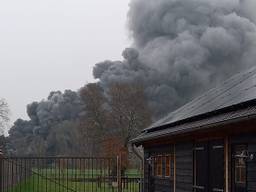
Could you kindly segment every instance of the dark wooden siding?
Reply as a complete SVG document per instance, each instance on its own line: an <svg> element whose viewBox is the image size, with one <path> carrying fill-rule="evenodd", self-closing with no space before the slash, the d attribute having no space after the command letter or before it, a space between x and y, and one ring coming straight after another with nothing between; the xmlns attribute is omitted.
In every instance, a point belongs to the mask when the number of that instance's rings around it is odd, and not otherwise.
<svg viewBox="0 0 256 192"><path fill-rule="evenodd" d="M250 192L255 192L256 190L256 153L256 135L252 135L254 134L250 135L244 135L233 137L231 140L231 144L246 144L248 145L248 149L249 153L253 153L255 157L254 158L252 161L248 160L247 165L247 191Z"/></svg>
<svg viewBox="0 0 256 192"><path fill-rule="evenodd" d="M191 192L193 189L193 142L189 143L179 143L175 144L176 164L176 192ZM168 154L174 154L173 145L159 145L145 149L145 192L173 192L173 183L170 178L158 177L149 177L150 167L146 159L152 156ZM256 192L256 135L250 134L252 135L242 135L234 137L230 137L230 146L229 151L232 144L247 144L249 152L254 154L254 160L248 160L247 165L247 192ZM229 177L229 181L232 185L231 178L231 151L230 150L229 156L229 171L230 169ZM174 164L171 165L172 169L171 173L173 177L173 170ZM163 165L163 172L165 171Z"/></svg>
<svg viewBox="0 0 256 192"><path fill-rule="evenodd" d="M193 144L191 143L186 143L182 144L176 144L175 150L176 156L176 192L190 192L192 191L193 181Z"/></svg>
<svg viewBox="0 0 256 192"><path fill-rule="evenodd" d="M160 177L152 177L150 176L151 168L147 160L149 157L154 156L160 155L173 154L173 145L162 145L160 146L156 146L149 148L145 148L144 150L145 154L144 165L144 192L173 192L173 180L169 178L165 178L164 176ZM162 166L163 168L162 172L165 173L165 166ZM171 166L173 170L173 163Z"/></svg>
<svg viewBox="0 0 256 192"><path fill-rule="evenodd" d="M150 172L150 167L147 160L150 156L150 150L146 149L144 149L144 188L143 186L144 190L143 192L149 192L149 184L150 180L149 176Z"/></svg>
<svg viewBox="0 0 256 192"><path fill-rule="evenodd" d="M173 190L173 186L171 180L168 178L161 178L155 177L154 179L153 177L154 188L154 192L172 192Z"/></svg>
<svg viewBox="0 0 256 192"><path fill-rule="evenodd" d="M248 183L247 187L247 191L250 192L255 192L256 190L256 161L255 159L252 161L248 161L247 179ZM255 156L256 152L256 144L249 144L248 147L249 153L253 153ZM255 140L256 142L256 137Z"/></svg>

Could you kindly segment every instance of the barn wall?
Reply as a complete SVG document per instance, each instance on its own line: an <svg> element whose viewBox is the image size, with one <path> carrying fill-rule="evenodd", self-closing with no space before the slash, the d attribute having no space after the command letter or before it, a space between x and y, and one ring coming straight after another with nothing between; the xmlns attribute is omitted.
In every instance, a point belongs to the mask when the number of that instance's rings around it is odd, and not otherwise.
<svg viewBox="0 0 256 192"><path fill-rule="evenodd" d="M176 172L176 192L191 192L193 184L193 143L179 143L175 145ZM174 192L174 164L171 164L171 178L173 179L163 177L159 178L159 177L150 178L150 167L146 159L151 156L167 154L174 154L174 145L166 145L162 146L155 146L151 148L145 148L145 167L144 171L145 177L144 186L145 192ZM163 165L163 172L165 171Z"/></svg>
<svg viewBox="0 0 256 192"><path fill-rule="evenodd" d="M248 161L248 165L247 163L248 169L247 177L248 183L248 192L255 192L256 190L256 160L252 160L254 161ZM256 154L256 144L249 144L248 147L249 152L252 153ZM256 138L255 139L256 141Z"/></svg>
<svg viewBox="0 0 256 192"><path fill-rule="evenodd" d="M242 135L240 136L234 137L230 140L233 141L230 143L234 144L238 144L240 143L244 144L248 144L248 149L249 153L253 153L255 157L254 156L254 160L250 161L250 159L247 163L247 191L250 192L255 192L256 190L256 153L256 135Z"/></svg>
<svg viewBox="0 0 256 192"><path fill-rule="evenodd" d="M176 192L190 192L192 191L193 181L193 144L191 143L183 143L179 144L176 144L175 150L176 156Z"/></svg>
<svg viewBox="0 0 256 192"><path fill-rule="evenodd" d="M152 156L168 154L175 154L176 164L176 183L175 181L176 188L176 192L191 192L193 188L193 142L188 142L184 143L178 143L174 145L160 145L152 147L145 148L145 187L145 192L174 192L174 182L170 178L158 177L150 177L150 173L151 169L146 160L147 159ZM254 154L254 160L247 162L247 192L256 192L256 135L250 134L252 135L241 135L233 137L230 137L230 144L248 144L248 148L249 152ZM229 183L232 184L231 179L231 150L229 156L229 164L230 168L229 179ZM171 173L173 177L174 170L174 166L172 163L171 168ZM233 189L229 186L230 190Z"/></svg>
<svg viewBox="0 0 256 192"><path fill-rule="evenodd" d="M144 192L173 192L173 180L172 180L169 178L165 178L164 176L160 177L150 177L151 168L147 160L149 157L158 155L173 154L173 146L171 145L163 145L159 146L155 146L150 148L145 148L144 150L145 154L144 165L144 179L145 177L144 184ZM162 166L163 168L162 172L164 173L165 171L165 166ZM173 165L171 165L171 166L173 170ZM173 171L170 172L173 173Z"/></svg>

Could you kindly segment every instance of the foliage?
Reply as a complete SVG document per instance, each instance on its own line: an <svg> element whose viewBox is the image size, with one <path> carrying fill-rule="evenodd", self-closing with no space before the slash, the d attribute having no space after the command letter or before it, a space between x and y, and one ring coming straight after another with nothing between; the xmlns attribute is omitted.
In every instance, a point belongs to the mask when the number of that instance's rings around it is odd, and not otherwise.
<svg viewBox="0 0 256 192"><path fill-rule="evenodd" d="M131 84L123 83L114 83L110 88L108 93L110 98L108 103L111 108L111 112L110 112L112 120L113 126L117 128L116 132L121 138L124 147L127 147L129 140L131 139L140 133L142 129L149 125L151 122L151 116L149 108L148 109L146 98L144 94L144 90L142 85Z"/></svg>
<svg viewBox="0 0 256 192"><path fill-rule="evenodd" d="M81 97L85 105L86 113L82 119L84 123L84 133L87 132L87 137L92 139L92 142L97 143L98 148L108 151L108 154L117 154L117 152L123 148L127 148L129 140L139 134L141 130L150 124L151 120L151 116L150 111L147 105L147 101L144 92L143 86L137 84L117 83L110 85L109 89L105 90L101 88L99 84L95 83L93 84L89 84L82 88L80 92ZM95 148L96 145L92 144L95 153L106 153ZM108 150L106 146L112 146L112 144L119 147L108 147Z"/></svg>

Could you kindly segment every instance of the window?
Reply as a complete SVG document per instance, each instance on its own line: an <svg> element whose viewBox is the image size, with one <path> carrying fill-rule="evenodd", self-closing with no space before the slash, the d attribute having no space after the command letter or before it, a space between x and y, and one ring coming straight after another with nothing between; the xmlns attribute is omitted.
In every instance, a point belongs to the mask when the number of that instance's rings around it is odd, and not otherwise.
<svg viewBox="0 0 256 192"><path fill-rule="evenodd" d="M166 177L170 177L171 175L171 157L172 156L169 155L165 156L165 175Z"/></svg>
<svg viewBox="0 0 256 192"><path fill-rule="evenodd" d="M162 156L158 156L156 159L157 163L156 168L156 175L158 176L162 176L162 158L163 160Z"/></svg>
<svg viewBox="0 0 256 192"><path fill-rule="evenodd" d="M157 155L159 156L155 156L151 157L152 161L152 172L154 176L160 177L164 176L165 177L170 177L171 175L171 162L172 160L171 155Z"/></svg>
<svg viewBox="0 0 256 192"><path fill-rule="evenodd" d="M152 156L153 163L153 167L152 165L153 170L152 171L154 176L156 176L161 177L162 175L162 171L163 157L161 156L154 156L153 158Z"/></svg>
<svg viewBox="0 0 256 192"><path fill-rule="evenodd" d="M235 183L240 184L246 184L246 159L244 155L247 148L245 145L239 145L235 147Z"/></svg>

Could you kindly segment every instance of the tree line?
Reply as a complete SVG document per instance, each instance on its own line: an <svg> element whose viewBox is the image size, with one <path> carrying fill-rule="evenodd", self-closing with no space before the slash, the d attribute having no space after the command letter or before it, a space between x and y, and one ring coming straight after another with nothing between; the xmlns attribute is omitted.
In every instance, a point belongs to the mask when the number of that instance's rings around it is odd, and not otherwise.
<svg viewBox="0 0 256 192"><path fill-rule="evenodd" d="M27 113L30 119L26 120L18 119L14 124L9 131L9 136L5 138L5 147L10 155L23 156L61 156L68 155L91 156L108 156L115 155L120 149L128 151L128 146L129 140L139 134L143 128L147 127L151 123L152 115L148 105L147 97L145 96L143 84L137 83L114 83L109 85L107 89L102 88L99 83L91 83L86 85L76 92L67 90L63 93L58 91L50 93L47 99L37 102L30 103L27 107Z"/></svg>

